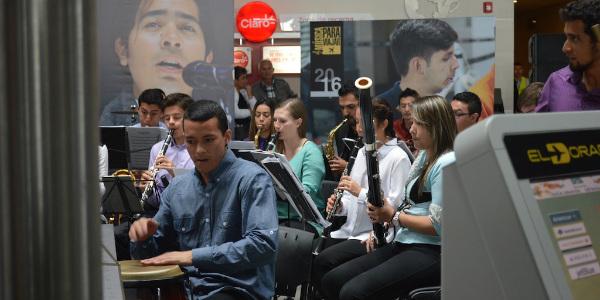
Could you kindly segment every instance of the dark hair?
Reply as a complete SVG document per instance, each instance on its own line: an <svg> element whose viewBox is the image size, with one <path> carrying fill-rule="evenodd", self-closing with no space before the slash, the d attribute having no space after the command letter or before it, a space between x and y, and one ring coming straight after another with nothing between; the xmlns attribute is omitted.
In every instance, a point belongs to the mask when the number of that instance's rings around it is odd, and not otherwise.
<svg viewBox="0 0 600 300"><path fill-rule="evenodd" d="M194 101L189 95L182 93L173 93L166 96L162 110L164 111L167 107L175 106L175 105L179 107L183 110L185 111L190 104Z"/></svg>
<svg viewBox="0 0 600 300"><path fill-rule="evenodd" d="M600 2L596 0L577 0L568 3L565 7L560 9L559 12L562 21L565 22L580 20L585 24L584 32L591 38L592 42L597 42L596 36L592 32L591 27L596 24L600 22Z"/></svg>
<svg viewBox="0 0 600 300"><path fill-rule="evenodd" d="M516 61L514 62L514 66L522 66L522 64L520 62Z"/></svg>
<svg viewBox="0 0 600 300"><path fill-rule="evenodd" d="M357 100L358 98L358 89L352 84L344 83L340 89L338 91L338 95L339 97L343 97L347 95L352 93L355 97Z"/></svg>
<svg viewBox="0 0 600 300"><path fill-rule="evenodd" d="M388 102L382 99L378 98L374 98L372 101L373 117L381 125L386 119L388 122L387 126L384 131L387 137L395 137L395 132L393 126L393 112Z"/></svg>
<svg viewBox="0 0 600 300"><path fill-rule="evenodd" d="M399 100L406 97L412 97L416 99L419 97L419 93L414 90L410 88L407 88L401 92L398 98L398 100Z"/></svg>
<svg viewBox="0 0 600 300"><path fill-rule="evenodd" d="M249 133L249 137L254 137L258 129L257 128L255 118L255 114L257 107L261 105L265 105L269 107L271 115L272 120L271 121L271 125L269 129L270 131L268 132L272 133L274 132L273 119L274 112L276 107L276 103L271 99L267 98L263 98L257 100L253 108L251 117Z"/></svg>
<svg viewBox="0 0 600 300"><path fill-rule="evenodd" d="M138 104L140 107L142 103L145 103L153 105L158 105L161 109L162 111L163 107L165 98L165 94L162 90L157 88L152 88L154 89L147 89L145 90L139 95L138 100Z"/></svg>
<svg viewBox="0 0 600 300"><path fill-rule="evenodd" d="M228 130L228 123L227 118L225 112L221 106L217 103L211 100L204 100L193 101L188 107L184 115L184 120L188 120L198 122L203 122L207 121L212 118L217 118L219 128L223 134Z"/></svg>
<svg viewBox="0 0 600 300"><path fill-rule="evenodd" d="M544 86L544 82L531 82L522 92L518 98L518 103L517 108L520 112L522 106L531 105L536 105L538 101L539 97Z"/></svg>
<svg viewBox="0 0 600 300"><path fill-rule="evenodd" d="M408 63L414 57L419 56L425 58L428 62L434 52L447 49L451 47L458 37L456 31L445 22L437 19L414 19L412 20L401 20L390 35L390 47L391 55L397 71L401 76L405 76L408 71Z"/></svg>
<svg viewBox="0 0 600 300"><path fill-rule="evenodd" d="M234 69L234 76L235 80L237 80L241 77L239 76L245 75L247 74L247 70L244 68L237 66L235 66Z"/></svg>
<svg viewBox="0 0 600 300"><path fill-rule="evenodd" d="M454 94L453 100L459 101L463 103L467 104L469 114L477 113L479 114L478 119L481 114L482 108L482 106L481 101L477 94L467 91L465 92L459 93L455 95Z"/></svg>

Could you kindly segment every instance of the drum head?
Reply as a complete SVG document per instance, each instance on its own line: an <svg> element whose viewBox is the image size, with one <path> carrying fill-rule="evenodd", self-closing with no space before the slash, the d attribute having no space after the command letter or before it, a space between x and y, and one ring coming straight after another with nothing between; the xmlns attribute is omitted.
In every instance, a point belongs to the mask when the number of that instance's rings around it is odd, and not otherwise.
<svg viewBox="0 0 600 300"><path fill-rule="evenodd" d="M122 281L152 281L177 278L184 275L181 269L178 265L154 266L145 266L141 264L139 260L126 260L124 261L119 261L121 276Z"/></svg>

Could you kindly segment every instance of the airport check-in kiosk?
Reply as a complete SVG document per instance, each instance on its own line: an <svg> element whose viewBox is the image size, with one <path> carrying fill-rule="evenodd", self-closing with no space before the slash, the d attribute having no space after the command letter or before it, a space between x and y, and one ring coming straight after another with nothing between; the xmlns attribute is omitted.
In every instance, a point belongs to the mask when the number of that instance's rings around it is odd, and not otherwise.
<svg viewBox="0 0 600 300"><path fill-rule="evenodd" d="M456 162L443 169L444 207L442 221L442 299L600 299L600 117L598 112L586 112L502 115L491 117L459 134L455 142Z"/></svg>

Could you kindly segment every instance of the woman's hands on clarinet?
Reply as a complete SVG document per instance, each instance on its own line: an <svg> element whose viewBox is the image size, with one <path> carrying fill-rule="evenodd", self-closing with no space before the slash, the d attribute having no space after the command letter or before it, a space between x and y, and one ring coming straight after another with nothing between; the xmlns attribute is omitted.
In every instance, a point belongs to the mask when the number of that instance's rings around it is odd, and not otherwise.
<svg viewBox="0 0 600 300"><path fill-rule="evenodd" d="M338 189L342 190L347 191L353 195L353 196L358 197L361 191L361 189L360 185L349 176L342 176L338 185Z"/></svg>
<svg viewBox="0 0 600 300"><path fill-rule="evenodd" d="M367 213L372 223L380 223L391 222L392 219L395 213L395 208L386 200L383 202L384 206L380 207L375 206L370 203L367 203Z"/></svg>
<svg viewBox="0 0 600 300"><path fill-rule="evenodd" d="M334 192L327 200L326 211L327 213L331 213L331 211L336 200L336 196ZM341 200L338 205L338 210L341 209L342 205L342 204Z"/></svg>

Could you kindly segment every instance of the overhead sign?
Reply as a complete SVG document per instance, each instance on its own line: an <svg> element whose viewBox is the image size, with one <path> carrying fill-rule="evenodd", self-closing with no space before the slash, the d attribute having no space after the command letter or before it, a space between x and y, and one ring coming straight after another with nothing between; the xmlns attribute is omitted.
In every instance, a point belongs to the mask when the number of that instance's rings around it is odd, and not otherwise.
<svg viewBox="0 0 600 300"><path fill-rule="evenodd" d="M266 3L259 1L254 1L246 4L240 8L236 17L236 25L238 30L243 37L252 42L261 42L270 38L276 29L277 25L277 17L274 10Z"/></svg>

